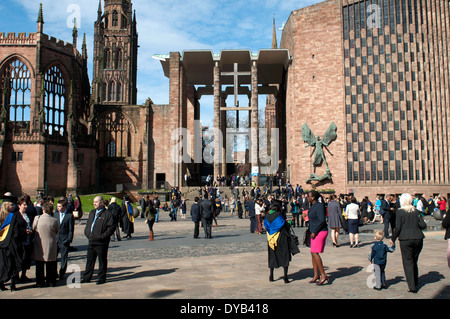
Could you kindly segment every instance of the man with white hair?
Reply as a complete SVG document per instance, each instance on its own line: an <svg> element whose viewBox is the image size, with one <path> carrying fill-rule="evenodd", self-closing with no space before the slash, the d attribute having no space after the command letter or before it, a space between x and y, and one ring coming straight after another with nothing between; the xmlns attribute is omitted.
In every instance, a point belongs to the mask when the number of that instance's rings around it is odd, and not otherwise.
<svg viewBox="0 0 450 319"><path fill-rule="evenodd" d="M89 214L89 215L84 233L89 240L87 254L86 269L81 281L83 283L90 281L94 271L95 262L98 256L99 262L99 268L97 285L103 284L106 282L107 262L107 256L111 235L114 233L116 225L114 222L113 214L104 206L104 202L101 196L94 197L94 209Z"/></svg>

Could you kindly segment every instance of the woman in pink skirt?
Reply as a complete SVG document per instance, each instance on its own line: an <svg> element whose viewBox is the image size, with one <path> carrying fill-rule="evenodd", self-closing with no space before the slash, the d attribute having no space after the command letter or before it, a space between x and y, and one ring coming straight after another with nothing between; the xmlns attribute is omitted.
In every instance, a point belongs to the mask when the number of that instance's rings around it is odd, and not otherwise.
<svg viewBox="0 0 450 319"><path fill-rule="evenodd" d="M310 282L318 285L322 285L329 280L325 272L321 258L319 254L323 253L328 233L328 227L326 221L326 214L324 205L319 201L320 195L317 191L310 191L308 194L308 200L311 206L308 213L309 223L309 230L311 234L311 253L314 272L314 278Z"/></svg>

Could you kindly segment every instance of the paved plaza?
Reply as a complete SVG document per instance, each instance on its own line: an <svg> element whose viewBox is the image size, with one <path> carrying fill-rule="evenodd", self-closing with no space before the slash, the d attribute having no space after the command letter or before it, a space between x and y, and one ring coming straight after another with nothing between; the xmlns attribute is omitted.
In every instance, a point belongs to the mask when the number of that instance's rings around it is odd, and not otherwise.
<svg viewBox="0 0 450 319"><path fill-rule="evenodd" d="M289 270L289 285L282 281L282 268L275 271L275 282L268 282L266 235L257 235L249 233L249 219L240 219L223 212L218 219L219 227L213 227L213 239L192 239L193 224L188 217L171 223L167 213L163 213L159 222L154 225L155 241L149 243L147 227L141 218L136 218L134 238L110 243L107 283L103 285L96 285L96 274L91 282L73 288L73 283L59 282L56 288L35 288L33 283L19 284L17 292L0 292L0 298L17 299L179 299L391 299L448 299L450 295L449 269L446 258L447 242L443 239L444 233L440 228L440 224L431 217L427 217L429 227L419 261L419 292L415 294L408 293L403 271L400 250L389 255L386 273L388 289L377 291L370 288L373 277L368 260L374 229L383 229L379 223L360 228L360 248L349 248L348 235L340 234L341 247L333 248L330 237L322 257L330 280L330 285L320 286L308 283L313 274L310 252L307 247L300 246L301 253L293 257ZM73 245L78 250L70 253L70 267L84 271L87 241L83 234L86 215L77 227ZM295 228L296 233L301 239L306 228ZM28 274L34 281L34 265ZM77 274L68 272L68 278L75 278Z"/></svg>

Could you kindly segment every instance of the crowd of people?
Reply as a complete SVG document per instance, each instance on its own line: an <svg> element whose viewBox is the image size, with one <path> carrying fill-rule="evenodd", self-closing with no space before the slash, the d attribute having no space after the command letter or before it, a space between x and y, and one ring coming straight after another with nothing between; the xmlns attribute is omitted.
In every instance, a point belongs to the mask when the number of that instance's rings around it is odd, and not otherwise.
<svg viewBox="0 0 450 319"><path fill-rule="evenodd" d="M385 274L387 254L395 251L395 241L399 240L404 270L409 292L417 293L418 281L418 259L423 247L424 231L427 225L423 217L432 214L438 219L442 220L442 225L446 230L445 238L448 242L447 257L450 268L450 237L448 229L450 224L446 198L440 195L427 199L423 196L411 196L410 194L378 196L373 202L366 196L359 201L352 195L335 195L323 196L315 191L304 192L301 186L293 187L289 185L285 187L278 187L273 191L266 187L262 192L258 187L254 187L249 191L244 188L235 187L233 192L231 211L237 210L239 218L250 218L250 232L257 234L267 233L269 256L270 281L273 281L274 268L284 268L284 281L288 283L288 269L291 256L297 253L290 228L308 226L304 242L310 247L314 276L310 282L322 285L329 282L329 278L325 272L320 254L324 252L327 237L330 230L333 247L340 247L338 239L342 228L349 236L350 248L359 248L359 227L379 221L383 226L383 230L377 230L374 235L375 242L371 249L369 260L374 264L376 283L374 289L379 290L387 288L385 282ZM211 198L211 194L216 194L213 186L198 188L200 197L203 193L204 199ZM383 243L384 238L390 239L390 247ZM241 196L245 204L241 205Z"/></svg>
<svg viewBox="0 0 450 319"><path fill-rule="evenodd" d="M296 227L307 227L303 244L310 247L314 276L310 282L323 285L330 282L320 255L323 251L330 231L334 248L340 247L339 236L342 230L349 235L350 248L359 248L359 229L362 225L379 222L384 225L383 231L377 230L369 259L373 263L377 280L374 288L378 290L385 288L386 254L395 251L395 241L399 240L406 280L410 291L417 292L418 278L417 262L423 246L423 230L426 226L423 215L437 213L446 231L445 238L448 242L448 264L450 268L450 219L447 213L447 200L442 195L427 199L421 196L412 197L408 194L377 197L373 202L366 196L359 201L352 195L322 195L315 191L304 191L301 185L271 188L266 187L262 190L258 187L232 187L232 195L230 199L220 191L220 185L215 184L197 188L198 193L191 208L190 215L194 225L194 238L199 238L200 226L204 229L205 239L212 239L212 227L218 225L217 218L223 210L242 219L250 219L250 233L267 235L269 255L270 281L274 281L274 270L280 267L284 269L284 281L288 284L288 269L291 257L297 253L299 242L292 230ZM72 247L75 221L84 215L80 197L60 197L55 205L54 197L38 196L36 202L32 203L29 195L16 198L7 192L3 197L0 215L0 290L7 290L5 283L10 282L10 289L15 292L17 282L31 282L26 273L34 260L36 267L36 287L54 287L58 278L64 279L67 268L69 252L77 248ZM108 245L111 240L131 239L134 232L134 218L139 216L129 197L124 195L121 207L113 196L109 202L98 195L94 200L94 209L89 212L84 233L89 241L86 259L86 268L81 282L90 282L97 258L99 262L98 284L106 283ZM160 210L168 211L171 221L176 221L178 209L182 211L182 218L186 218L186 200L178 188L172 188L170 206L161 203L158 197L143 196L138 203L140 214L149 228L149 242L154 240L154 224L158 222ZM385 238L390 239L391 248L382 242ZM60 262L59 272L57 266L58 255Z"/></svg>
<svg viewBox="0 0 450 319"><path fill-rule="evenodd" d="M82 205L79 197L66 196L60 197L56 203L52 196L43 196L39 193L36 200L33 204L29 195L24 195L19 198L14 196L10 193L4 193L0 214L0 291L8 290L4 283L10 282L10 291L17 291L17 283L24 283L33 282L27 277L27 272L31 267L33 261L35 263L36 279L36 287L56 287L57 281L65 278L70 251L77 250L71 246L74 236L75 221L83 216ZM98 195L93 201L94 209L89 212L84 233L89 242L86 257L86 269L80 282L90 282L97 258L99 262L98 280L97 284L106 283L107 257L110 240L130 239L134 231L135 210L128 196L124 196L121 207L114 196L109 201ZM156 211L152 205L159 207L159 201L157 197L148 202L144 214L150 231L149 240L153 240L152 226L155 221ZM58 255L60 267L57 267ZM122 238L120 230L125 234Z"/></svg>

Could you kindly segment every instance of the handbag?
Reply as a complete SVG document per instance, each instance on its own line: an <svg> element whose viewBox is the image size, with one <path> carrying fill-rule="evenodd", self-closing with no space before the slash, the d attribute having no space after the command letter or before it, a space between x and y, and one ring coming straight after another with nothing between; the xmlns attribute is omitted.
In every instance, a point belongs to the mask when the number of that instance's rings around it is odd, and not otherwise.
<svg viewBox="0 0 450 319"><path fill-rule="evenodd" d="M310 247L311 245L311 234L309 229L308 228L305 232L303 241L303 245L307 247Z"/></svg>
<svg viewBox="0 0 450 319"><path fill-rule="evenodd" d="M296 254L300 253L300 251L298 247L299 245L299 241L298 237L293 230L291 226L290 229L290 243L291 241L290 250L292 255L296 255Z"/></svg>
<svg viewBox="0 0 450 319"><path fill-rule="evenodd" d="M309 220L308 214L309 210L305 210L302 212L302 216L304 220L304 221L308 222Z"/></svg>

